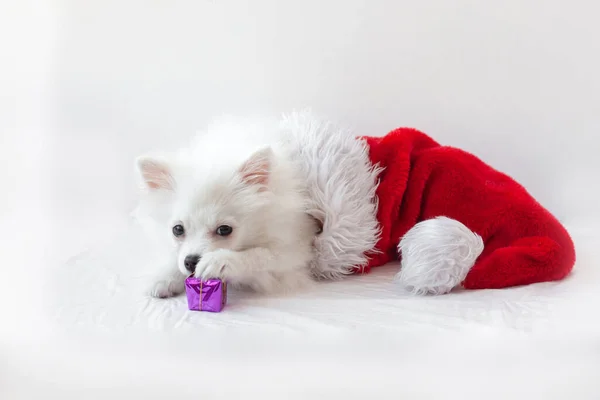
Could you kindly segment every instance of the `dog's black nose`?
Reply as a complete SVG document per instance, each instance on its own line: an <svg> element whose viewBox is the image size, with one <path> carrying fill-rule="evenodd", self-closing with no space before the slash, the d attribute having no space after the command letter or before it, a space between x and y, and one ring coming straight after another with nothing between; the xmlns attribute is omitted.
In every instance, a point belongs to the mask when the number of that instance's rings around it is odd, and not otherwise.
<svg viewBox="0 0 600 400"><path fill-rule="evenodd" d="M200 259L200 256L195 254L190 254L185 257L184 262L185 267L190 273L194 273L197 264Z"/></svg>

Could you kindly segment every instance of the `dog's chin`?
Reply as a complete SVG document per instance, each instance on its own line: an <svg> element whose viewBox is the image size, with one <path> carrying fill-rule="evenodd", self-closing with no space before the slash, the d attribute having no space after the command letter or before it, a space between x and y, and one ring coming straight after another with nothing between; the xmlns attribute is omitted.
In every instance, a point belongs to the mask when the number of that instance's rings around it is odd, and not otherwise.
<svg viewBox="0 0 600 400"><path fill-rule="evenodd" d="M186 278L190 276L191 274L188 270L183 267L179 266L178 269L178 270L183 277Z"/></svg>

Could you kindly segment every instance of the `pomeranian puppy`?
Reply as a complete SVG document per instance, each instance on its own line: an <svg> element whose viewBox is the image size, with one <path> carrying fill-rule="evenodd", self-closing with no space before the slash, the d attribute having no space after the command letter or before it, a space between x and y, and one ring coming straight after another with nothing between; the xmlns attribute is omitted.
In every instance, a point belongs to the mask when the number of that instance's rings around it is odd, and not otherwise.
<svg viewBox="0 0 600 400"><path fill-rule="evenodd" d="M145 192L143 205L160 228L171 233L172 251L150 291L151 296L170 297L184 292L184 277L192 275L203 278L222 278L231 285L245 287L262 292L293 290L310 282L309 266L314 256L313 240L319 229L318 224L307 212L306 183L284 146L278 146L279 129L275 121L226 118L221 118L196 137L192 144L172 154L139 157L136 162Z"/></svg>

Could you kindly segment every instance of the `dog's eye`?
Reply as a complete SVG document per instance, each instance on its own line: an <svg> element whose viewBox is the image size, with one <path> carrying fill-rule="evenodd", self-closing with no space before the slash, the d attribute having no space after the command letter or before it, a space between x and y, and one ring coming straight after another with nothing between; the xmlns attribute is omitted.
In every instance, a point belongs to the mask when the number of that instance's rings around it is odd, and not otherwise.
<svg viewBox="0 0 600 400"><path fill-rule="evenodd" d="M216 231L217 235L223 236L227 236L231 234L233 230L234 229L230 226L226 225L222 225L218 227Z"/></svg>
<svg viewBox="0 0 600 400"><path fill-rule="evenodd" d="M182 236L185 232L184 228L182 225L178 224L179 225L175 225L172 229L173 234L177 237Z"/></svg>

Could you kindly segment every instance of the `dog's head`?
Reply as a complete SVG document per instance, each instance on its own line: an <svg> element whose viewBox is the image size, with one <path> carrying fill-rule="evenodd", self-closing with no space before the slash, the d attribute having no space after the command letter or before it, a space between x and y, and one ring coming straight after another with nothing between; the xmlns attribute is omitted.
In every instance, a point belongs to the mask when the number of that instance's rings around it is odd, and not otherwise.
<svg viewBox="0 0 600 400"><path fill-rule="evenodd" d="M204 153L205 162L201 165L194 161L194 157L169 159L145 156L137 159L137 167L144 186L150 194L168 199L167 212L164 219L166 223L163 229L168 230L177 251L177 266L184 275L192 273L203 254L220 249L229 249L237 251L262 245L270 236L268 231L278 224L272 221L272 208L278 205L273 204L272 175L275 160L273 150L269 147L263 147L252 154L243 161L220 160L209 154Z"/></svg>

